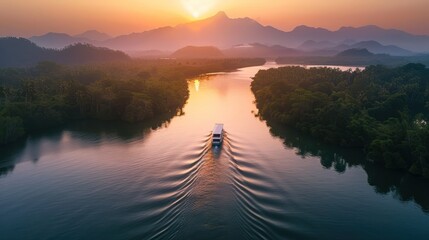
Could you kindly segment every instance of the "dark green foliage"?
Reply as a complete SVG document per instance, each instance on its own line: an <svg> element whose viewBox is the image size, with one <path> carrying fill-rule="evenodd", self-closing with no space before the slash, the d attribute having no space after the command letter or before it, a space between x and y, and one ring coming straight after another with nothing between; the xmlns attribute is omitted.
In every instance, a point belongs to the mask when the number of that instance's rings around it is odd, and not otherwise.
<svg viewBox="0 0 429 240"><path fill-rule="evenodd" d="M24 135L24 131L22 122L21 118L17 117L6 117L0 116L0 144L4 144L10 142L11 142L23 136Z"/></svg>
<svg viewBox="0 0 429 240"><path fill-rule="evenodd" d="M63 118L61 110L62 110L62 106L54 103L52 105L47 103L37 103L37 104L21 102L22 103L10 103L5 106L5 114L10 116L17 117L22 120L24 128L29 131L49 127L56 126L63 123Z"/></svg>
<svg viewBox="0 0 429 240"><path fill-rule="evenodd" d="M368 159L384 164L387 168L406 169L413 173L429 177L429 111L428 107L429 95L429 70L420 64L410 64L395 68L388 68L381 66L370 66L362 71L358 70L343 72L337 69L289 67L259 71L252 85L252 90L255 94L260 114L263 118L275 121L307 133L326 142L342 146L363 148L367 153Z"/></svg>
<svg viewBox="0 0 429 240"><path fill-rule="evenodd" d="M227 71L242 67L263 64L265 60L257 59L228 59L226 60L199 60L195 63L188 64L184 61L176 60L165 60L131 61L97 65L75 66L64 66L51 62L40 62L34 68L22 69L0 69L0 145L16 140L28 132L60 125L68 121L83 119L116 120L131 122L147 121L156 117L165 115L174 116L183 106L186 102L188 97L188 87L186 78L209 72Z"/></svg>

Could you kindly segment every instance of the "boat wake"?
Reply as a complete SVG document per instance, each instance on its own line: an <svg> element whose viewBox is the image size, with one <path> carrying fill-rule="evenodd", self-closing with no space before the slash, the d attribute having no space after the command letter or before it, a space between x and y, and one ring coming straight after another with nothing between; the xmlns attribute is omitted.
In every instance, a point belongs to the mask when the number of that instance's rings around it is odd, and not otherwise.
<svg viewBox="0 0 429 240"><path fill-rule="evenodd" d="M158 177L150 186L150 190L146 191L136 198L132 205L120 210L128 212L127 216L122 227L127 228L127 238L136 239L171 239L181 235L186 221L184 217L184 213L189 207L189 200L195 185L198 180L200 171L204 163L203 158L211 148L210 139L210 135L207 135L195 146L185 149L184 154L177 156L171 156L171 163L168 167L172 171L167 171L168 173Z"/></svg>
<svg viewBox="0 0 429 240"><path fill-rule="evenodd" d="M225 131L223 144L219 146L212 146L211 133L201 137L198 142L184 150L182 155L172 156L167 173L160 176L150 185L149 190L137 197L133 204L124 210L128 213L122 227L127 228L127 238L136 239L188 239L195 238L195 233L201 234L201 239L208 238L231 239L235 238L244 239L263 239L300 238L308 237L299 226L305 226L305 222L292 212L288 212L284 209L297 209L293 208L286 208L285 205L297 205L288 196L288 192L270 177L270 172L260 163L264 161L263 155L258 153L247 146L244 140Z"/></svg>
<svg viewBox="0 0 429 240"><path fill-rule="evenodd" d="M229 164L231 174L229 175L234 191L236 210L237 224L241 229L241 238L250 239L263 239L306 238L304 231L297 226L302 226L302 221L294 214L286 211L285 205L290 204L296 205L291 199L288 199L288 192L279 184L271 178L272 173L261 164L264 160L263 154L259 154L253 149L249 149L249 147L233 135L229 134L225 144L225 151L230 159Z"/></svg>

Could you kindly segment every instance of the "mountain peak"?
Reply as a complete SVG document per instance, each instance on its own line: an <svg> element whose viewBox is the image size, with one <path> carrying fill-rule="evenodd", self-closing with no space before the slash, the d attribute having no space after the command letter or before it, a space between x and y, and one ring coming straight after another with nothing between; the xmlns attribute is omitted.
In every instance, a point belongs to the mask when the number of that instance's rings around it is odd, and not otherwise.
<svg viewBox="0 0 429 240"><path fill-rule="evenodd" d="M99 41L103 41L108 39L111 38L108 34L100 32L96 30L89 30L77 35L75 35L75 37L88 39L90 40Z"/></svg>
<svg viewBox="0 0 429 240"><path fill-rule="evenodd" d="M37 36L40 37L44 37L42 36L51 37L72 37L69 34L65 33L49 32L43 35Z"/></svg>
<svg viewBox="0 0 429 240"><path fill-rule="evenodd" d="M300 32L304 33L307 32L316 31L320 33L324 32L328 32L330 31L324 28L316 27L307 26L305 25L301 25L296 27L291 31L294 32Z"/></svg>
<svg viewBox="0 0 429 240"><path fill-rule="evenodd" d="M223 11L220 11L215 15L212 17L216 18L229 19L228 15Z"/></svg>

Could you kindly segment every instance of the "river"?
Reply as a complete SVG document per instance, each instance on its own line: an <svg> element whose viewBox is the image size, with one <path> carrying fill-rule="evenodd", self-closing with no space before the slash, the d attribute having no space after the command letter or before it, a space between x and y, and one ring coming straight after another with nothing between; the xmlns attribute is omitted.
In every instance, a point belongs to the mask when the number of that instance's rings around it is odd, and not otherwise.
<svg viewBox="0 0 429 240"><path fill-rule="evenodd" d="M277 66L271 62L264 66L244 68L234 72L213 74L189 80L190 97L181 114L167 121L142 125L84 122L32 135L24 142L1 149L0 164L0 239L8 240L45 239L285 239L427 239L429 234L429 181L403 173L384 169L365 162L362 153L323 145L312 139L259 119L250 88L251 78L259 70ZM210 133L215 123L225 123L226 135L221 148L211 147Z"/></svg>

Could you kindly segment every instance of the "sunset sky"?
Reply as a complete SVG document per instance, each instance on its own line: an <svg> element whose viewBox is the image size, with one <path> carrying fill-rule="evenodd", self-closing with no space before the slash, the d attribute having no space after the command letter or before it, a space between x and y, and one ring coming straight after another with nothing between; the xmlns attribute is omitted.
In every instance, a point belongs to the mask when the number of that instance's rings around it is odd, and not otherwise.
<svg viewBox="0 0 429 240"><path fill-rule="evenodd" d="M24 0L1 0L0 15L0 36L25 36L39 35L49 32L63 32L71 34L76 34L92 28L113 35L126 34L132 32L139 32L167 25L172 26L182 23L211 16L219 11L225 11L231 18L250 17L265 25L270 25L283 30L288 31L299 25L322 27L335 30L342 26L359 26L372 24L387 28L395 28L418 34L429 34L429 0L423 0L326 0L185 0L36 0L32 1Z"/></svg>

